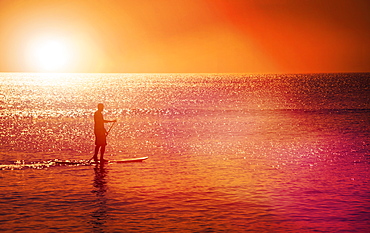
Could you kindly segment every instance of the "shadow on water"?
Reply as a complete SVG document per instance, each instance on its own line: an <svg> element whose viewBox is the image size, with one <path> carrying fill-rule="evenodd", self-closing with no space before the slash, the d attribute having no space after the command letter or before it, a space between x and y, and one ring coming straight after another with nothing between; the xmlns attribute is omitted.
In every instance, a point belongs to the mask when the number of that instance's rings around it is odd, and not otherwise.
<svg viewBox="0 0 370 233"><path fill-rule="evenodd" d="M107 185L106 177L107 173L108 173L106 167L105 169L104 164L100 164L102 165L96 165L94 169L95 174L93 182L93 188L92 193L95 194L96 198L94 205L94 210L91 214L92 220L91 219L90 223L92 226L93 232L105 232L106 227L107 228L106 224L109 216L108 215L107 199L106 194L108 188Z"/></svg>

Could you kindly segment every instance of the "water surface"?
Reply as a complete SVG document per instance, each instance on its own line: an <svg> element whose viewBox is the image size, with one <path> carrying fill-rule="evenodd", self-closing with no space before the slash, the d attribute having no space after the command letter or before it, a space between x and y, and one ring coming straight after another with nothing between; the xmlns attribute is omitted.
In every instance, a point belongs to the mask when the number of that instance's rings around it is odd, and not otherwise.
<svg viewBox="0 0 370 233"><path fill-rule="evenodd" d="M266 232L299 232L322 231L367 232L370 228L369 148L370 128L369 74L244 75L240 74L0 74L0 163L4 165L45 161L52 159L91 159L94 144L93 115L98 102L106 105L105 118L119 120L109 135L106 157L113 159L148 156L148 160L142 163L110 164L102 168L91 166L53 166L36 169L5 167L0 172L0 230L6 232L18 231L23 232L55 231L72 232L241 232L245 231Z"/></svg>

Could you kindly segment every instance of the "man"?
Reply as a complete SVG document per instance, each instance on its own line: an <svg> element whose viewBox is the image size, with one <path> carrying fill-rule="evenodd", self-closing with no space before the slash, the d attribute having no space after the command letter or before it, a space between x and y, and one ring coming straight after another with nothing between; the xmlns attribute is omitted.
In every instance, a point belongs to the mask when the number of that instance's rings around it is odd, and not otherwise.
<svg viewBox="0 0 370 233"><path fill-rule="evenodd" d="M116 120L112 121L104 120L102 113L104 109L104 105L100 103L98 105L98 109L94 114L94 132L96 140L95 141L95 148L94 159L95 163L98 163L98 159L97 156L99 152L99 148L101 153L100 162L104 162L103 155L104 157L105 148L107 144L106 139L106 137L108 133L104 127L104 123L112 122L116 122Z"/></svg>

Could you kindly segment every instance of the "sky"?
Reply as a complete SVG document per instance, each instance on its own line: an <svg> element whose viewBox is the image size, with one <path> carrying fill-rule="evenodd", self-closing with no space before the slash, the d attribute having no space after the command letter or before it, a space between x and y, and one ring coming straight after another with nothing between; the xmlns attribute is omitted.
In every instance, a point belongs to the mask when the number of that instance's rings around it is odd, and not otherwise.
<svg viewBox="0 0 370 233"><path fill-rule="evenodd" d="M370 1L366 0L204 0L108 0L104 1L92 0L0 0L0 72L43 72L126 73L310 73L333 72L370 72Z"/></svg>

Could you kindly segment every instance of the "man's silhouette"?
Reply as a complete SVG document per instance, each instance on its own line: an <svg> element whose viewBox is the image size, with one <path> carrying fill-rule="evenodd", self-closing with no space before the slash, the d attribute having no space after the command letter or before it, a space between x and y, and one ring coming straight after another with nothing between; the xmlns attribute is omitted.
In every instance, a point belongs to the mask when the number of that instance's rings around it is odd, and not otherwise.
<svg viewBox="0 0 370 233"><path fill-rule="evenodd" d="M101 157L100 158L100 162L104 162L103 155L104 157L105 148L107 144L106 139L107 133L108 133L104 127L104 123L112 122L116 122L116 120L112 121L104 120L102 113L104 109L104 105L100 103L98 105L98 109L94 114L94 132L96 140L95 141L95 145L94 160L97 164L98 160L97 156L100 148Z"/></svg>

